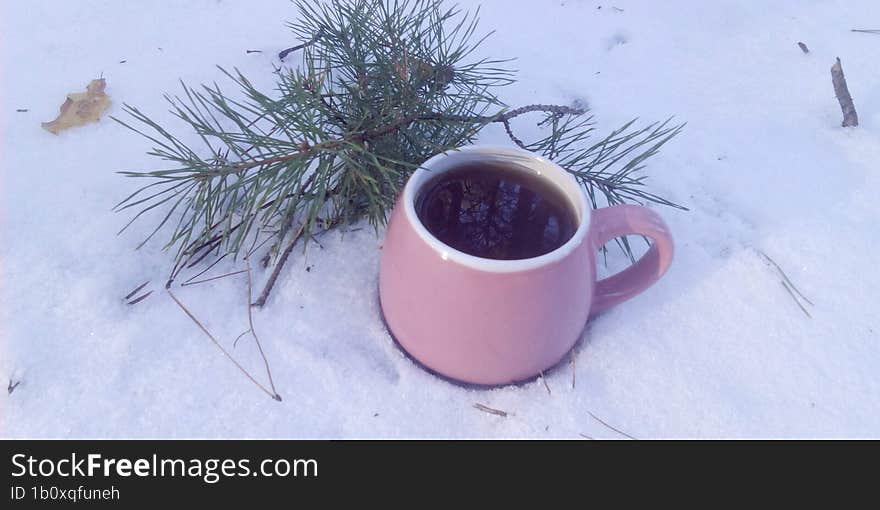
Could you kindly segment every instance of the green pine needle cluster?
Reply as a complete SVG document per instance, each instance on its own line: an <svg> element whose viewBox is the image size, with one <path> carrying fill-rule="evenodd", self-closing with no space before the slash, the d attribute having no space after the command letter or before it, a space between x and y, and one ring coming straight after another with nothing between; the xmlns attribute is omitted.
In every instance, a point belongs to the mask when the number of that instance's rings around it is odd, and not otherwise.
<svg viewBox="0 0 880 510"><path fill-rule="evenodd" d="M173 114L186 125L186 137L177 136L134 106L125 105L131 120L116 120L152 141L151 154L169 163L171 169L122 173L148 182L117 206L118 210L135 211L131 222L152 211L161 217L146 241L165 230L171 230L165 247L175 252L172 276L210 256L249 255L265 247L264 262L279 261L298 241L304 243L319 231L365 219L380 227L408 177L421 163L437 153L470 143L485 126L496 122L504 126L512 142L549 157L574 174L587 190L594 207L615 203L647 201L680 207L644 189L643 163L681 130L668 121L636 130L632 121L596 143L589 141L595 127L585 109L537 104L511 111L497 96L499 88L515 81L506 61L478 57L476 51L486 36L477 32L478 12L471 14L437 0L334 0L323 2L296 0L297 21L289 25L299 43L294 54L302 59L297 66L276 69L277 89L269 93L259 90L240 71L223 71L239 90L231 96L216 85L191 87L184 84L181 96L167 96ZM526 144L512 132L511 119L533 112L544 112L541 124L548 133L545 138Z"/></svg>

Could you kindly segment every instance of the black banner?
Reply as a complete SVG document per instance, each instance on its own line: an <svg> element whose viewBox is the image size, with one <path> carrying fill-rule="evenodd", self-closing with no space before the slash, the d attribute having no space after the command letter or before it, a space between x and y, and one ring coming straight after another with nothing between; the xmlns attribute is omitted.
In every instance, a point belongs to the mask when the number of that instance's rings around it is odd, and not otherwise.
<svg viewBox="0 0 880 510"><path fill-rule="evenodd" d="M658 496L697 488L723 487L727 498L730 484L742 489L779 491L791 483L794 491L810 491L829 482L829 475L847 474L850 488L858 488L861 479L873 479L873 469L855 470L852 466L872 466L878 457L877 443L853 442L820 442L498 441L36 441L4 441L0 447L6 484L3 509L56 505L105 505L122 508L137 504L197 504L250 505L262 501L282 502L284 507L316 499L321 502L372 501L414 491L429 500L468 496L462 503L476 497L496 501L529 493L551 497L569 493L578 499L613 490L618 502L650 494Z"/></svg>

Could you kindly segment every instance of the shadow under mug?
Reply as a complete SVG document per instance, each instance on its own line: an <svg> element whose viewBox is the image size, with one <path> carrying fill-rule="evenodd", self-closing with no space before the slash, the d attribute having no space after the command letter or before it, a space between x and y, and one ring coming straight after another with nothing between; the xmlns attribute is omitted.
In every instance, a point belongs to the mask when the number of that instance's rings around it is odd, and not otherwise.
<svg viewBox="0 0 880 510"><path fill-rule="evenodd" d="M460 382L482 385L503 385L530 379L558 363L578 341L589 317L632 297L649 287L667 271L673 257L673 242L666 225L656 213L642 206L622 205L592 210L582 189L573 176L553 162L527 151L506 147L470 146L433 156L410 177L389 218L380 264L379 285L380 304L387 326L401 347L413 358L436 373ZM511 170L530 172L547 179L570 199L579 221L574 235L559 248L538 257L512 260L483 259L454 249L434 237L418 219L415 205L424 185L436 176L459 167L481 162L501 163ZM650 249L633 265L615 275L596 281L596 251L613 238L626 235L644 235L652 240Z"/></svg>

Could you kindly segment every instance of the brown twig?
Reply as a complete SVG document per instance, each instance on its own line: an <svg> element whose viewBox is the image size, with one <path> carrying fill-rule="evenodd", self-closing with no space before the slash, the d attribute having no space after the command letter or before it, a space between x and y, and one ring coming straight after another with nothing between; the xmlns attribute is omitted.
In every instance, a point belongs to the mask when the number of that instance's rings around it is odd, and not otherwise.
<svg viewBox="0 0 880 510"><path fill-rule="evenodd" d="M475 403L473 407L483 412L494 415L507 418L508 414L507 412L489 407L479 403Z"/></svg>
<svg viewBox="0 0 880 510"><path fill-rule="evenodd" d="M632 436L609 424L600 418L590 411L586 411L596 420L606 427L632 440L636 440L636 438Z"/></svg>
<svg viewBox="0 0 880 510"><path fill-rule="evenodd" d="M859 125L858 116L852 98L850 94L839 57L838 57L831 69L833 87L841 108L843 115L842 127L855 127Z"/></svg>
<svg viewBox="0 0 880 510"><path fill-rule="evenodd" d="M880 29L851 29L851 32L874 34L880 35Z"/></svg>
<svg viewBox="0 0 880 510"><path fill-rule="evenodd" d="M433 113L420 116L415 120L434 120L468 122L484 122L488 123L495 122L503 123L525 114L537 112L552 113L555 115L582 115L587 111L583 108L561 105L537 104L531 104L502 113L495 115L487 116L448 115L440 113Z"/></svg>
<svg viewBox="0 0 880 510"><path fill-rule="evenodd" d="M276 393L271 392L260 383L241 365L234 358L215 338L206 328L173 293L170 288L166 288L167 293L184 312L201 330L214 344L228 360L234 364L249 380L272 399L281 401Z"/></svg>
<svg viewBox="0 0 880 510"><path fill-rule="evenodd" d="M502 123L506 133L512 142L521 148L527 149L527 146L513 132L510 122L510 120L525 114L536 112L552 113L554 116L571 115L581 115L587 112L582 108L561 105L533 104L518 108L493 116L463 116L439 114L430 114L419 117L418 120L434 120L482 123Z"/></svg>
<svg viewBox="0 0 880 510"><path fill-rule="evenodd" d="M296 234L283 252L268 279L258 299L251 304L254 306L261 307L265 305L269 295L277 280L281 271L294 248L304 233L305 223L303 223Z"/></svg>
<svg viewBox="0 0 880 510"><path fill-rule="evenodd" d="M8 390L8 394L11 395L16 388L18 387L21 382L20 380L13 383L12 379L10 377L7 389Z"/></svg>
<svg viewBox="0 0 880 510"><path fill-rule="evenodd" d="M501 121L503 124L506 132L508 136L516 145L525 150L527 150L526 145L518 138L514 134L511 127L509 120L505 120L507 119Z"/></svg>

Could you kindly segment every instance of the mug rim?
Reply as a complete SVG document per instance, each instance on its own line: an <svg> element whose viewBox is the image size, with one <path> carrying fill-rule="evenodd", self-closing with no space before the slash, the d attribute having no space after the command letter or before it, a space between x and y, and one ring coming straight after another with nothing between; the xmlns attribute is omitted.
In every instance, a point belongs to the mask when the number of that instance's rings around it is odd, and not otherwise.
<svg viewBox="0 0 880 510"><path fill-rule="evenodd" d="M412 174L403 191L403 202L405 216L413 229L425 243L431 247L445 261L451 261L476 270L487 272L505 273L525 271L550 265L565 259L583 243L589 229L592 209L588 205L585 193L575 178L568 172L552 161L535 153L517 148L489 145L467 145L437 154L426 161ZM546 175L560 191L568 197L578 217L578 226L574 234L565 243L548 253L534 257L522 259L492 259L475 256L456 249L442 242L427 230L418 217L415 208L415 202L422 187L435 175L438 168L441 174L460 166L452 163L444 169L441 165L453 158L463 156L462 162L480 155L512 156L521 158L518 162L523 168L535 171L539 175Z"/></svg>

